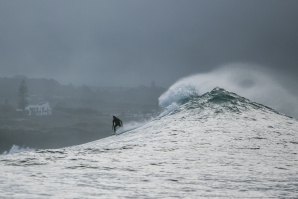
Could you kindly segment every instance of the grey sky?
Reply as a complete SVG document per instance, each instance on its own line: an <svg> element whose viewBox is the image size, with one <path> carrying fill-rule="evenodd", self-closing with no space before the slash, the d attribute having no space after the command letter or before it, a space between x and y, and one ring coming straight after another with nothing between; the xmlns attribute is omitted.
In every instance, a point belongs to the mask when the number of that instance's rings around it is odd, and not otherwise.
<svg viewBox="0 0 298 199"><path fill-rule="evenodd" d="M156 81L157 85L169 86L178 79L187 75L209 71L221 65L238 62L255 63L264 66L277 75L282 75L294 91L298 74L298 28L297 24L298 16L298 0L288 0L249 0L245 1L233 0L146 0L112 0L100 1L54 0L48 1L42 0L10 1L0 0L0 58L1 76L25 75L29 77L40 77L53 78L64 84L71 82L78 85L84 84L102 86L128 86L149 85L152 80Z"/></svg>

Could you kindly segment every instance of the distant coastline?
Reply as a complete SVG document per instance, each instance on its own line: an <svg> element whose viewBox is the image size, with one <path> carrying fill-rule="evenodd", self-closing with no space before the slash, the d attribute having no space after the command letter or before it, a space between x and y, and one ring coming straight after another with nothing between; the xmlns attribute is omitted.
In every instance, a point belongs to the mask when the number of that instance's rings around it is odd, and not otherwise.
<svg viewBox="0 0 298 199"><path fill-rule="evenodd" d="M24 148L26 147L38 149L53 149L82 144L99 139L109 136L110 134L109 132L103 133L92 132L88 131L84 131L80 129L63 127L61 128L52 128L45 131L29 130L25 130L17 129L19 130L0 129L0 154L2 154L6 151L9 151L13 145L16 145Z"/></svg>

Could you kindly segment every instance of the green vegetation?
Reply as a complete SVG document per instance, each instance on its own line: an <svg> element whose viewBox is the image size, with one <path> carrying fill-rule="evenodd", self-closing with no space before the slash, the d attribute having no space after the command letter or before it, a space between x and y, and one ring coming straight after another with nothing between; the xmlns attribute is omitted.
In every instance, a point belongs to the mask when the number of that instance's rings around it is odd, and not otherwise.
<svg viewBox="0 0 298 199"><path fill-rule="evenodd" d="M26 85L25 80L23 79L19 87L18 92L19 99L18 104L18 108L24 110L25 108L28 104L27 95L28 89Z"/></svg>

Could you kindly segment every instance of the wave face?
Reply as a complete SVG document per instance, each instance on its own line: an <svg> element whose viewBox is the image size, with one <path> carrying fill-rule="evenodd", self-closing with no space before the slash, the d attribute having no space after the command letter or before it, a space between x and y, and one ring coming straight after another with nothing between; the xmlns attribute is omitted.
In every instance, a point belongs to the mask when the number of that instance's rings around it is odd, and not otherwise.
<svg viewBox="0 0 298 199"><path fill-rule="evenodd" d="M279 198L297 198L298 164L298 121L279 113L272 109L220 88L216 88L202 95L191 93L173 101L161 115L139 128L114 136L82 145L54 150L40 150L0 156L0 198L168 198L206 198L212 197L245 198L249 197L256 198L274 197Z"/></svg>
<svg viewBox="0 0 298 199"><path fill-rule="evenodd" d="M191 94L180 99L173 104L181 104L174 110L172 110L172 114L177 112L184 111L188 112L190 110L194 109L198 109L199 111L204 110L205 113L207 109L208 110L214 113L228 114L232 113L233 114L239 114L244 113L248 111L255 110L259 110L263 112L272 112L276 114L282 114L271 108L264 105L253 102L249 100L234 93L230 92L216 86L211 92L208 92L200 96L196 94ZM285 115L284 115L286 117L290 117Z"/></svg>

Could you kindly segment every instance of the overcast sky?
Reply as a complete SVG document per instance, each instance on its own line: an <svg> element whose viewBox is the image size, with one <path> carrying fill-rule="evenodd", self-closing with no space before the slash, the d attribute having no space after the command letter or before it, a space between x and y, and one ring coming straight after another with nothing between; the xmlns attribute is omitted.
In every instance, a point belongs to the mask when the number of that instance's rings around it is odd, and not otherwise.
<svg viewBox="0 0 298 199"><path fill-rule="evenodd" d="M0 0L0 58L1 76L25 75L30 78L35 77L53 78L63 84L72 83L76 85L113 86L130 86L149 85L153 79L157 85L168 87L178 79L188 75L210 71L217 67L230 63L252 63L264 66L273 73L291 79L289 85L294 91L298 74L298 0L249 0L245 1L233 0L106 0L80 0L25 0Z"/></svg>

